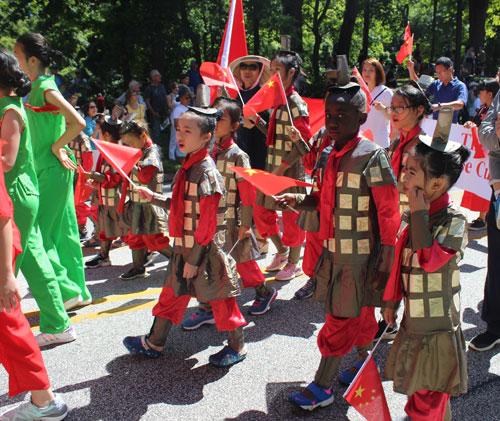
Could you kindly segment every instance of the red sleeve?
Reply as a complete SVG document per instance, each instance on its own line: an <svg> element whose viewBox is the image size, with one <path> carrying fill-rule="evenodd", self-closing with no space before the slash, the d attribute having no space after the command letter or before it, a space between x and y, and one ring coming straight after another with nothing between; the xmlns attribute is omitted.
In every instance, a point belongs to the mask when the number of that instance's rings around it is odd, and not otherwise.
<svg viewBox="0 0 500 421"><path fill-rule="evenodd" d="M204 246L208 245L213 238L215 234L217 226L217 212L219 205L220 198L223 197L218 193L213 194L200 199L200 214L197 228L195 231L194 236L196 244L199 244Z"/></svg>
<svg viewBox="0 0 500 421"><path fill-rule="evenodd" d="M90 152L83 152L82 155L82 166L85 171L91 171L93 166L93 154L90 150Z"/></svg>
<svg viewBox="0 0 500 421"><path fill-rule="evenodd" d="M293 120L293 124L299 131L300 132L303 139L307 140L311 139L312 135L310 128L309 121L309 117L302 116L297 118Z"/></svg>
<svg viewBox="0 0 500 421"><path fill-rule="evenodd" d="M256 201L256 188L247 181L243 180L238 182L237 184L242 206L253 206Z"/></svg>
<svg viewBox="0 0 500 421"><path fill-rule="evenodd" d="M314 146L310 147L310 152L306 155L302 157L303 164L307 173L310 175L314 169L314 167L316 163L318 154L317 155L317 150L316 145L312 145Z"/></svg>
<svg viewBox="0 0 500 421"><path fill-rule="evenodd" d="M101 186L106 189L114 188L115 187L121 182L122 178L118 173L114 173L113 171L107 171L103 174L104 178L105 176L104 181L101 182Z"/></svg>
<svg viewBox="0 0 500 421"><path fill-rule="evenodd" d="M139 172L138 172L137 176L139 180L142 184L148 184L159 169L152 165L150 165L145 167L140 168Z"/></svg>
<svg viewBox="0 0 500 421"><path fill-rule="evenodd" d="M442 247L434 238L432 246L424 249L417 250L417 254L419 263L422 268L427 272L435 272L448 262L452 257L456 255L456 252L457 251Z"/></svg>
<svg viewBox="0 0 500 421"><path fill-rule="evenodd" d="M395 246L396 242L396 236L399 229L401 220L399 210L399 194L395 185L386 185L385 186L373 187L371 188L376 207L382 244L386 245Z"/></svg>

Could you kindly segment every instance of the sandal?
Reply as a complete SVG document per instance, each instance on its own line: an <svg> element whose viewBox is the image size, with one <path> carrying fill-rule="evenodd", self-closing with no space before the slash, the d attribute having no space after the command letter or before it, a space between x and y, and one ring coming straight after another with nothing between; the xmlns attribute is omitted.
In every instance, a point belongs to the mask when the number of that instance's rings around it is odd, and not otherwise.
<svg viewBox="0 0 500 421"><path fill-rule="evenodd" d="M95 238L96 237L92 237L82 243L82 246L88 248L95 248L100 246L101 245L101 241L100 240Z"/></svg>
<svg viewBox="0 0 500 421"><path fill-rule="evenodd" d="M147 340L143 334L142 336L134 337L130 336L126 337L123 341L124 346L126 347L131 354L139 355L143 355L152 358L157 358L162 355L162 351L155 350L149 346Z"/></svg>
<svg viewBox="0 0 500 421"><path fill-rule="evenodd" d="M220 367L228 367L242 361L246 358L246 351L242 351L245 353L238 352L227 346L225 346L222 350L214 354L209 357L209 363L215 366Z"/></svg>
<svg viewBox="0 0 500 421"><path fill-rule="evenodd" d="M309 399L301 394L302 393L297 393L289 397L291 401L302 409L311 411L318 407L325 407L331 404L334 400L333 389L333 385L328 388L323 388L319 386L312 382L304 389L311 392L314 398L313 400Z"/></svg>

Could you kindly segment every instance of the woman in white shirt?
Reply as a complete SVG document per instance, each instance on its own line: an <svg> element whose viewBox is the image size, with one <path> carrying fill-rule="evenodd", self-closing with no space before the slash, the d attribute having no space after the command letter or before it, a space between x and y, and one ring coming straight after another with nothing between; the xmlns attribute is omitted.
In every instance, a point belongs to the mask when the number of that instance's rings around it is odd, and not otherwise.
<svg viewBox="0 0 500 421"><path fill-rule="evenodd" d="M362 62L362 76L370 91L372 99L371 104L371 108L368 114L367 120L361 127L362 131L370 129L373 135L374 142L384 148L388 148L390 143L390 120L383 111L376 109L377 103L381 103L385 107L389 107L393 96L392 91L384 85L385 81L385 73L382 64L377 60L373 58L369 58Z"/></svg>

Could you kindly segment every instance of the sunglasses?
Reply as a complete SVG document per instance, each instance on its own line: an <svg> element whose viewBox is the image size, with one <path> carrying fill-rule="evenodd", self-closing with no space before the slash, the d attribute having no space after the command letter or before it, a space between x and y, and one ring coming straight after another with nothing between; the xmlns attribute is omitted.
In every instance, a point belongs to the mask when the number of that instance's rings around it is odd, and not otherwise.
<svg viewBox="0 0 500 421"><path fill-rule="evenodd" d="M242 63L240 65L240 70L247 70L255 71L259 69L259 65L254 63L250 64Z"/></svg>
<svg viewBox="0 0 500 421"><path fill-rule="evenodd" d="M92 109L94 108L98 108L97 107L96 105L92 105L88 107Z"/></svg>

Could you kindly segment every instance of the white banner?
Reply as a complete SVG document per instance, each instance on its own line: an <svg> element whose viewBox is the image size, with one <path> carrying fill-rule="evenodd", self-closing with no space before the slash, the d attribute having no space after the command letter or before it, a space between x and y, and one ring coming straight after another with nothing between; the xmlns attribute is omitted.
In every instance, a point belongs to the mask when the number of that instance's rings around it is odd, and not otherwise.
<svg viewBox="0 0 500 421"><path fill-rule="evenodd" d="M465 166L464 170L456 184L456 187L475 194L487 200L491 199L491 189L488 182L490 177L488 162L488 157L487 150L476 146L473 142L471 130L464 128L464 126L456 124L452 124L449 139L462 144L471 150L471 155ZM422 123L422 129L426 134L433 135L436 124L436 120L425 118Z"/></svg>

